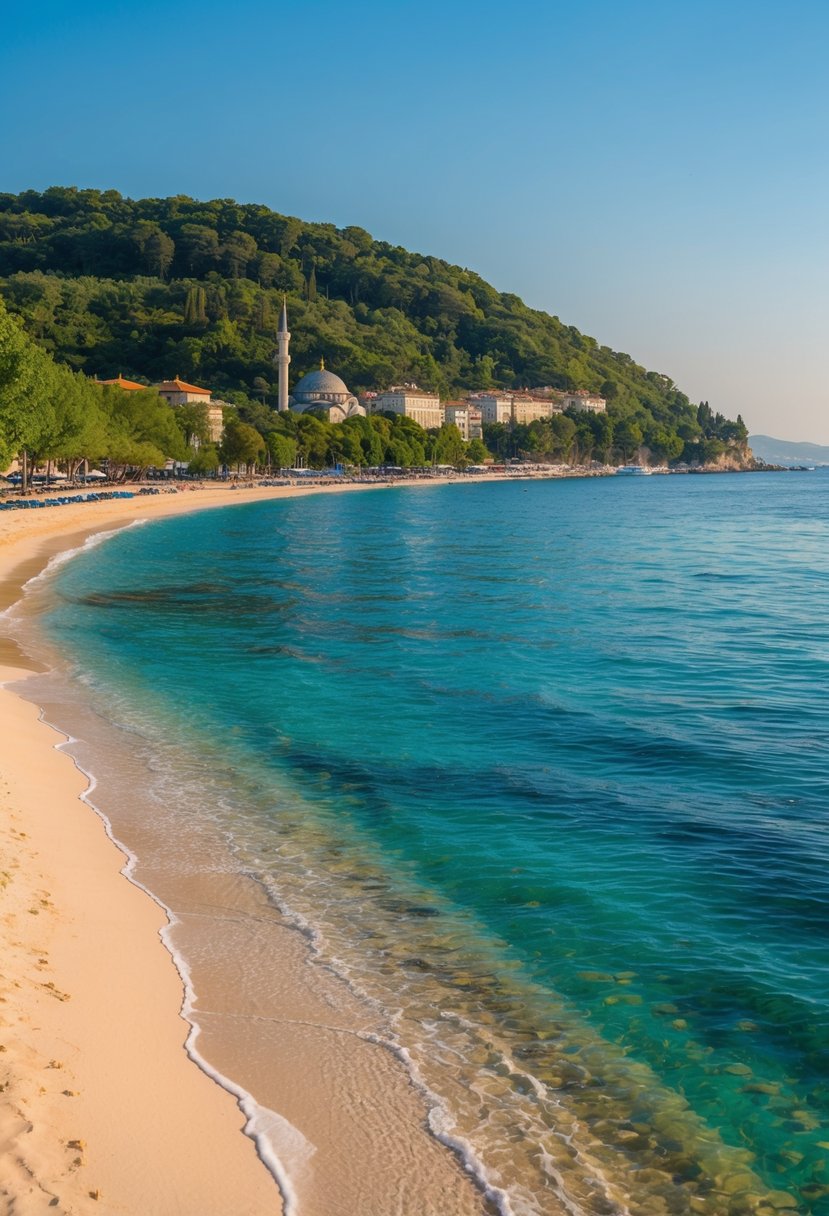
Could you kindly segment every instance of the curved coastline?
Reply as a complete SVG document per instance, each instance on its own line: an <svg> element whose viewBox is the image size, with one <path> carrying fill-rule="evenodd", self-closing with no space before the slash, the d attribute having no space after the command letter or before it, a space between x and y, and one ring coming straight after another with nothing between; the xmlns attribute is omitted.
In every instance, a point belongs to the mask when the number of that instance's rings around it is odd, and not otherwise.
<svg viewBox="0 0 829 1216"><path fill-rule="evenodd" d="M423 939L415 946L415 939L397 943L392 927L379 954L387 960L386 980L361 971L362 961L353 954L352 947L359 952L360 924L353 925L345 903L333 901L321 920L319 913L326 904L324 897L321 906L315 881L313 855L301 847L318 844L323 851L330 845L334 874L342 872L357 885L364 880L376 885L378 875L373 872L371 855L352 854L349 837L344 851L337 848L339 835L329 840L324 833L296 841L301 848L295 853L303 868L300 880L311 877L306 893L294 900L300 889L286 885L283 859L280 858L279 881L269 884L268 877L277 877L274 868L268 876L268 846L256 835L235 841L236 820L211 819L211 792L216 793L213 781L199 785L196 800L187 794L190 778L199 771L199 760L214 761L230 781L227 788L237 789L238 778L247 768L227 759L235 751L221 731L205 734L202 748L197 732L187 734L184 707L177 695L170 703L172 713L161 712L158 731L149 729L146 741L170 736L171 748L162 747L157 752L166 776L161 783L141 780L144 772L150 778L149 752L132 766L120 764L136 744L139 752L145 740L143 722L149 726L155 720L145 712L147 707L164 706L160 699L145 702L138 670L133 681L127 669L114 668L119 673L108 682L107 700L100 715L93 700L83 696L61 700L56 684L60 684L61 674L50 671L43 677L36 676L22 694L41 708L41 717L66 734L65 726L79 738L80 752L71 738L59 747L70 754L80 772L93 772L103 778L99 787L87 790L86 801L105 819L107 806L114 811L115 833L130 841L135 852L125 851L132 859L133 871L138 860L143 882L132 873L130 876L144 890L152 891L156 907L167 909L166 925L156 928L156 935L164 935L173 959L191 959L194 962L197 994L191 985L186 964L177 968L179 1005L183 995L190 1025L199 1027L188 1041L193 1047L203 1029L206 1058L215 1063L209 1074L219 1081L232 1076L241 1082L236 1093L257 1093L261 1117L249 1133L261 1132L260 1150L270 1130L261 1126L269 1118L276 1120L270 1143L277 1146L276 1158L283 1157L283 1195L295 1179L299 1201L294 1206L303 1216L321 1216L321 1213L361 1211L371 1216L386 1216L388 1211L420 1214L500 1212L505 1215L539 1210L536 1200L545 1204L545 1216L564 1209L575 1214L592 1209L592 1195L581 1193L580 1182L598 1179L616 1211L649 1211L650 1183L658 1190L668 1176L659 1168L664 1164L658 1157L663 1134L672 1153L685 1154L703 1169L705 1191L711 1211L728 1210L732 1215L745 1209L730 1195L730 1187L751 1188L744 1200L752 1210L764 1194L763 1185L750 1169L750 1154L721 1145L714 1129L694 1119L684 1104L665 1103L663 1091L654 1088L654 1079L643 1067L630 1067L609 1048L582 1028L572 1026L566 1008L547 1010L543 1017L531 1017L514 1028L517 1036L475 1035L476 1025L467 1025L457 1010L457 994L452 993L450 976L449 1002L443 1000L436 987L424 987L415 982L421 972L416 969L411 981L418 990L420 1007L439 1011L456 1010L452 1016L453 1049L472 1063L482 1063L480 1052L498 1057L516 1082L516 1094L530 1091L540 1101L545 1098L559 1105L555 1083L551 1098L543 1071L537 1076L531 1051L528 1065L523 1052L512 1053L511 1045L521 1047L520 1035L534 1039L552 1016L566 1055L569 1046L581 1051L589 1080L592 1073L620 1094L619 1110L611 1111L592 1102L590 1088L569 1095L542 1135L524 1134L522 1142L528 1146L558 1142L565 1155L544 1157L543 1172L549 1177L542 1188L537 1179L523 1195L502 1172L505 1160L492 1152L493 1143L481 1143L473 1133L469 1141L454 1134L468 1130L463 1121L453 1121L451 1113L457 1113L454 1095L444 1093L443 1079L433 1088L430 1083L440 1053L435 1052L435 1062L428 1058L429 1042L412 1041L412 1023L381 1017L404 1004L397 963L411 955L416 961L429 958L435 922L414 920L415 936ZM657 1132L655 1170L648 1158L628 1163L636 1176L625 1180L618 1159L614 1159L614 1119L625 1143L631 1130L618 1121L625 1118L625 1093L637 1089L652 1095L650 1115L644 1119L641 1108L638 1122L652 1123ZM164 530L124 539L124 546L112 551L115 567L109 572L120 579L129 568L117 555L130 552L138 559L139 551L148 545L152 562L146 567L137 564L133 585L148 586L152 593L154 574L152 565L171 556L171 569L184 569L187 553L192 551L194 524L182 525L181 535L189 537L188 545L178 551L178 566L175 563L176 546L161 540ZM373 1168L397 1178L406 1176L406 1193L393 1204L378 1201L376 1193L366 1202L352 1190L332 1208L333 1188L340 1180L340 1171L353 1176L356 1171L361 1186ZM216 967L209 965L236 943L242 948L234 964L239 979L252 976L246 999L254 995L258 1000L223 1004L221 985L217 985ZM133 834L137 820L111 798L121 787L138 791L147 806L151 802L161 811L161 821L143 836ZM484 983L480 996L484 999L491 977L472 964L481 961L477 953L454 966L462 989L475 988L476 976ZM89 571L99 560L105 570L109 551L92 563L66 572L69 603L73 603L80 583L83 591L96 586L96 577L90 583ZM239 1041L246 1039L249 1060L240 1052L234 1057L223 1042L219 1024L223 1020L227 1031L228 1018L250 1018L249 1029L238 1020ZM360 1128L363 1143L355 1144L353 1125L366 1111L366 1098L374 1097L380 1117ZM38 599L50 595L49 579L28 579L34 594L29 605L28 616L38 613ZM213 928L229 929L207 962L207 982L205 982L204 942L210 942ZM524 1003L531 989L517 976L506 988ZM407 1151L394 1157L385 1123L394 1122L398 1149L402 1142ZM230 504L227 500L213 503L188 495L181 509ZM498 1077L488 1078L495 1081L499 1117L508 1119L512 1110L504 1104ZM277 802L288 812L287 819L302 813L304 800ZM436 1174L458 1188L450 1201L442 1187L432 1187ZM343 1054L363 1063L348 1077L341 1067ZM191 1209L180 1204L166 1208L156 1203L143 1206L153 1211L188 1212ZM196 831L187 829L187 811L207 820ZM256 789L256 773L239 787L239 798ZM169 842L176 857L169 864L158 848ZM82 544L89 546L106 535L100 526ZM272 1197L266 1207L239 1208L235 1201L231 1210L274 1211ZM342 1100L345 1119L331 1120L331 1111ZM57 548L48 559L53 565L71 551ZM153 669L151 654L147 654L139 672L144 676ZM220 854L234 853L236 865L223 867ZM195 741L192 764L177 765ZM175 868L193 845L192 865ZM262 501L263 496L255 491L245 500L233 496L232 501ZM76 731L74 710L88 708ZM261 1036L253 1022L270 1023L271 1029ZM262 975L248 965L261 955ZM256 1074L257 1061L266 1063L267 1077ZM182 807L171 811L164 804L177 801L181 792ZM75 666L74 678L85 682L83 666ZM372 925L378 942L382 942L383 925ZM773 1192L778 1203L792 1199L781 1191ZM63 630L69 652L73 649L69 630ZM309 1117L322 1134L309 1133ZM372 993L379 1020L372 1021ZM380 980L380 988L370 981L365 989L361 979ZM520 1138L514 1121L510 1141ZM363 520L365 503L353 514ZM184 1033L179 1023L179 1058ZM181 840L176 835L176 826L185 826ZM269 991L258 1001L260 984ZM231 831L222 841L222 824ZM109 585L105 576L99 586L103 591ZM333 506L319 503L331 515ZM171 757L175 763L169 768L164 762ZM209 532L215 525L202 520ZM210 1204L200 1209L209 1212L215 1210ZM96 730L96 720L108 729ZM116 647L110 657L118 663ZM504 1181L506 1192L494 1183ZM270 1162L276 1177L277 1161ZM606 1177L602 1164L611 1167ZM145 628L134 620L132 628ZM313 955L315 966L306 965ZM199 705L198 693L191 704ZM282 972L277 979L270 970ZM356 978L356 984L349 984L349 977ZM347 900L350 889L342 889ZM258 1047L251 1045L259 1035Z"/></svg>
<svg viewBox="0 0 829 1216"><path fill-rule="evenodd" d="M22 1109L32 1113L23 1126L37 1129L34 1106L49 1107L43 1121L42 1160L33 1166L34 1156L18 1157L20 1176L7 1172L0 1179L3 1192L25 1204L24 1194L35 1192L59 1197L60 1211L100 1210L98 1199L106 1193L113 1211L133 1212L188 1213L196 1201L199 1211L278 1212L291 1213L298 1210L289 1172L280 1161L270 1130L276 1126L284 1143L303 1138L282 1116L256 1104L248 1091L207 1060L196 1045L202 1029L193 1017L194 992L187 963L170 939L177 920L165 902L134 875L135 854L117 839L107 815L92 800L96 779L72 756L63 754L73 741L61 727L49 723L43 707L28 702L32 689L13 691L8 686L45 670L38 658L22 652L12 637L3 637L2 699L7 722L25 718L39 764L46 749L52 754L48 767L60 766L61 803L74 803L72 819L78 821L78 807L92 809L96 818L85 817L83 833L75 822L76 846L99 859L106 850L108 869L117 864L117 882L108 886L106 900L126 904L125 891L130 891L130 905L139 898L145 906L141 918L132 909L133 936L142 936L142 950L133 956L137 943L111 943L130 957L131 983L145 989L156 986L153 978L147 978L145 955L153 954L155 969L174 964L179 991L178 1004L170 1003L169 992L155 1003L154 1014L179 1051L174 1070L167 1054L156 1070L145 1056L139 1067L156 1109L168 1106L168 1090L181 1087L181 1097L192 1104L181 1121L182 1145L168 1127L164 1137L177 1147L168 1158L164 1194L146 1192L145 1177L136 1178L134 1165L124 1169L128 1141L108 1106L91 1095L89 1107L99 1107L86 1136L72 1135L77 1119L63 1124L61 1104L50 1095L39 1102L33 1090L22 1096L32 1072L24 1049L17 1052L9 1042L4 1060L9 1069L3 1124L14 1132L15 1116ZM136 523L175 514L291 496L369 488L363 485L323 490L316 487L242 491L231 496L224 490L80 506L0 520L0 612L18 603L22 588L81 550ZM427 1129L426 1094L413 1092L404 1061L397 1061L399 1093L396 1103L398 1119L409 1120L414 1141L420 1136L444 1160L440 1168L430 1153L419 1163L444 1192L447 1181L455 1191L455 1212L472 1214L483 1210L485 1186L468 1160L461 1170L462 1147ZM28 830L19 837L46 846L56 794L42 800L37 823L18 790L14 811ZM92 1033L85 1046L75 1045L77 1085L84 1085L84 1069L94 1073L100 1069L94 1024L110 1019L110 1010L98 1007L94 1014L89 1007ZM54 900L57 919L65 918L85 938L100 909L97 894L87 899L83 911L66 907L67 898ZM222 1131L212 1130L212 1141L185 1127L196 1115L196 1106L209 1122L214 1115ZM43 882L56 889L65 857L60 849L47 860ZM54 1156L55 1142L65 1145L85 1145L66 1169ZM188 1098L190 1088L179 1077L182 1068L199 1079L197 1099ZM370 1034L360 1035L365 1048L388 1046ZM106 1185L89 1185L95 1163ZM384 1070L384 1085L394 1084L395 1064ZM271 1176L256 1167L253 1146ZM313 1146L299 1145L299 1158L314 1152ZM72 997L85 981L76 973ZM216 1083L210 1096L204 1092L208 1079ZM88 782L85 789L77 787L79 774ZM146 920L153 918L153 933L147 934ZM53 730L63 735L63 742L55 744ZM106 1161L95 1161L97 1145ZM128 1061L133 1052L121 1053L121 1063ZM125 1079L122 1086L131 1092L133 1082ZM97 849L91 847L89 836L97 836ZM244 1118L234 1112L231 1094ZM391 1063L392 1053L384 1049L381 1054ZM36 1139L27 1129L28 1148ZM316 1210L313 1203L302 1207L303 1212ZM185 1191L187 1202L172 1197ZM18 1144L12 1133L8 1140L14 1149ZM204 1186L203 1198L196 1200L200 1185ZM221 1183L214 1175L220 1162ZM98 970L108 962L97 958ZM164 923L158 924L158 911L163 913ZM243 1124L247 1137L237 1136ZM180 1180L175 1173L179 1163L182 1167ZM102 841L99 825L103 825L106 836ZM414 1151L412 1165L417 1166L418 1154ZM164 943L165 951L157 950L159 940ZM51 998L54 983L45 989ZM187 1056L199 1066L191 1069ZM10 755L3 758L14 768ZM437 1146L440 1140L451 1152ZM36 553L26 552L36 543Z"/></svg>

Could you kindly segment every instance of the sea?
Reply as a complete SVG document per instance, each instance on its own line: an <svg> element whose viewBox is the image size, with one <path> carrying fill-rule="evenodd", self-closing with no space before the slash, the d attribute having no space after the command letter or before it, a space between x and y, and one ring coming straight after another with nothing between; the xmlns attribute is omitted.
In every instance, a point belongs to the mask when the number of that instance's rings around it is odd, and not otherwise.
<svg viewBox="0 0 829 1216"><path fill-rule="evenodd" d="M430 1133L458 1156L482 1194L482 1210L518 1215L829 1213L829 471L402 486L212 509L96 537L28 585L24 627L52 664L34 692L92 782L88 796L128 850L139 879L175 914L200 863L244 878L302 942L310 965L341 980L383 1020L382 1042L417 1083ZM222 946L179 949L182 972L199 991ZM268 956L237 965L242 986L264 985ZM293 1211L304 1210L283 1161L282 1184ZM232 1077L253 1105L262 1100L253 1082Z"/></svg>

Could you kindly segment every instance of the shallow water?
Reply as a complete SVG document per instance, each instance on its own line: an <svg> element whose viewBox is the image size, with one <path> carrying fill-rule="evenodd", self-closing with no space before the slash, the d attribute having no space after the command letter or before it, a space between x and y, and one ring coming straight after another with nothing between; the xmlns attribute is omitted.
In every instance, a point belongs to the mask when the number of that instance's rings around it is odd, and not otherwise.
<svg viewBox="0 0 829 1216"><path fill-rule="evenodd" d="M255 878L309 935L317 960L370 1000L384 1035L430 1095L432 1130L470 1154L502 1212L548 1213L555 1199L576 1212L829 1212L829 1043L827 925L829 477L826 473L450 486L255 504L132 528L59 569L40 594L42 626L67 663L74 697L117 725L153 790L125 838L161 884L171 856L187 854L187 824L202 822L231 844L229 869ZM156 830L142 834L138 817L157 814ZM175 910L175 881L163 895ZM95 746L83 761L95 773Z"/></svg>

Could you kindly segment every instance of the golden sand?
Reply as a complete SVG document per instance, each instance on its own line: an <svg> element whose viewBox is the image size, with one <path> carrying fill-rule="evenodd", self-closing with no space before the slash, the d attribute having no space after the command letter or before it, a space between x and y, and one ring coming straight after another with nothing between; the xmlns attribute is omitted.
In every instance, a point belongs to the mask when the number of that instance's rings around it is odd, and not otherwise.
<svg viewBox="0 0 829 1216"><path fill-rule="evenodd" d="M190 1060L184 1046L189 1027L181 1016L183 983L158 933L167 923L161 907L121 874L126 858L107 835L103 821L79 798L87 784L69 756L56 749L62 738L40 720L37 708L3 687L0 691L0 939L3 959L0 996L0 1189L8 1213L100 1213L145 1216L239 1216L282 1212L280 1189L258 1157L236 1100ZM310 968L299 936L274 922L267 947L279 955L279 1011L266 1061L247 1062L247 1087L266 1076L268 1104L290 1121L304 1147L301 1216L475 1216L483 1211L482 1197L454 1158L427 1134L425 1104L394 1057L371 1042L365 1015ZM313 487L229 491L221 488L0 515L0 610L17 600L21 585L58 552L74 547L90 534L151 518L211 507L321 492ZM0 682L17 681L34 668L10 639L0 639ZM230 1053L214 1065L229 1076L244 1062ZM222 992L206 992L210 1002L221 1003ZM240 906L260 893L241 892Z"/></svg>

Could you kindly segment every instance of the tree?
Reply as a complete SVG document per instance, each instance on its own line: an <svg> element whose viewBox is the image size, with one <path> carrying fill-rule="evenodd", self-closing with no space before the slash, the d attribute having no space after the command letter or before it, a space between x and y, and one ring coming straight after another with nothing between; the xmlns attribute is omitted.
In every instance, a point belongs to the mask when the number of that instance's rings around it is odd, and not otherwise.
<svg viewBox="0 0 829 1216"><path fill-rule="evenodd" d="M339 448L336 461L332 459L332 463L340 463L361 466L365 464L366 460L359 434L355 431L340 424L334 428ZM332 456L335 454L332 447Z"/></svg>
<svg viewBox="0 0 829 1216"><path fill-rule="evenodd" d="M244 465L248 471L258 460L265 449L265 443L261 435L255 428L240 420L231 418L225 425L220 451L223 459L227 464Z"/></svg>
<svg viewBox="0 0 829 1216"><path fill-rule="evenodd" d="M288 256L295 247L298 239L303 229L303 225L301 221L295 218L287 218L284 223L280 243L279 251L283 258Z"/></svg>
<svg viewBox="0 0 829 1216"><path fill-rule="evenodd" d="M595 442L595 433L590 421L589 413L584 413L575 421L576 431L575 443L576 447L576 457L579 463L587 464L592 458Z"/></svg>
<svg viewBox="0 0 829 1216"><path fill-rule="evenodd" d="M175 408L174 417L188 447L196 446L200 447L210 439L210 425L208 407L204 404L197 402L187 402Z"/></svg>
<svg viewBox="0 0 829 1216"><path fill-rule="evenodd" d="M184 224L180 230L179 247L189 273L195 275L203 275L218 265L220 253L219 238L218 232L214 228L196 224Z"/></svg>
<svg viewBox="0 0 829 1216"><path fill-rule="evenodd" d="M270 431L267 436L267 447L275 468L286 469L295 467L298 448L297 442L294 438L276 431Z"/></svg>
<svg viewBox="0 0 829 1216"><path fill-rule="evenodd" d="M163 279L167 277L167 273L173 261L175 250L174 242L168 235L159 229L150 235L144 247L144 258L149 272Z"/></svg>
<svg viewBox="0 0 829 1216"><path fill-rule="evenodd" d="M253 267L258 283L263 287L273 287L280 278L284 267L283 259L278 254L266 252L260 252L254 262Z"/></svg>
<svg viewBox="0 0 829 1216"><path fill-rule="evenodd" d="M576 421L565 414L554 414L550 420L550 429L552 440L552 453L563 461L571 460L576 442Z"/></svg>
<svg viewBox="0 0 829 1216"><path fill-rule="evenodd" d="M658 461L669 462L676 459L683 451L684 443L675 431L661 424L657 423L648 427L644 433L644 442L651 453Z"/></svg>
<svg viewBox="0 0 829 1216"><path fill-rule="evenodd" d="M0 302L0 455L5 465L14 453L30 450L38 444L54 422L52 399L56 370L51 360L25 336L19 321L9 315Z"/></svg>
<svg viewBox="0 0 829 1216"><path fill-rule="evenodd" d="M269 381L263 377L258 376L253 378L253 389L260 397L264 405L265 400L271 389Z"/></svg>
<svg viewBox="0 0 829 1216"><path fill-rule="evenodd" d="M329 462L329 452L331 424L325 420L314 416L307 412L298 416L296 424L297 428L296 437L298 445L298 455L302 457L311 468L324 468Z"/></svg>
<svg viewBox="0 0 829 1216"><path fill-rule="evenodd" d="M643 441L643 434L642 429L637 422L631 419L626 418L619 421L614 427L614 436L615 444L621 455L623 460L627 461L631 459Z"/></svg>
<svg viewBox="0 0 829 1216"><path fill-rule="evenodd" d="M248 398L245 394L231 393L227 396L237 407L242 420L257 430L264 436L274 427L274 410L264 402Z"/></svg>
<svg viewBox="0 0 829 1216"><path fill-rule="evenodd" d="M475 437L468 442L466 453L467 457L472 464L480 464L487 460L491 459L491 455L484 444L481 438Z"/></svg>
<svg viewBox="0 0 829 1216"><path fill-rule="evenodd" d="M433 452L434 463L457 466L464 460L466 453L464 442L459 429L455 424L444 423L440 428L436 437Z"/></svg>
<svg viewBox="0 0 829 1216"><path fill-rule="evenodd" d="M65 367L54 366L51 426L40 436L38 453L41 459L65 461L71 476L84 459L96 460L107 453L109 435L106 418L101 403L101 390L80 373L76 373Z"/></svg>
<svg viewBox="0 0 829 1216"><path fill-rule="evenodd" d="M163 231L159 225L148 221L142 221L135 226L132 234L134 242L138 248L142 267L146 273L164 279L175 255L175 245L172 239Z"/></svg>
<svg viewBox="0 0 829 1216"><path fill-rule="evenodd" d="M199 448L191 457L188 467L190 473L203 476L211 476L217 472L219 464L219 457L214 445L208 445Z"/></svg>
<svg viewBox="0 0 829 1216"><path fill-rule="evenodd" d="M246 277L248 265L257 255L257 246L255 240L247 233L240 231L235 231L229 235L222 247L222 265L228 275L233 279L237 279Z"/></svg>
<svg viewBox="0 0 829 1216"><path fill-rule="evenodd" d="M483 439L488 449L495 455L503 460L507 458L511 452L512 437L510 428L503 423L495 423L483 425Z"/></svg>
<svg viewBox="0 0 829 1216"><path fill-rule="evenodd" d="M184 317L185 324L190 326L203 325L207 324L206 305L206 294L205 289L201 284L193 286L189 289L186 297Z"/></svg>
<svg viewBox="0 0 829 1216"><path fill-rule="evenodd" d="M128 392L113 386L105 386L102 393L102 405L108 420L108 437L107 453L117 470L116 476L125 476L130 468L139 477L149 466L162 467L168 459L183 460L189 455L181 431L176 423L173 408L152 389Z"/></svg>

